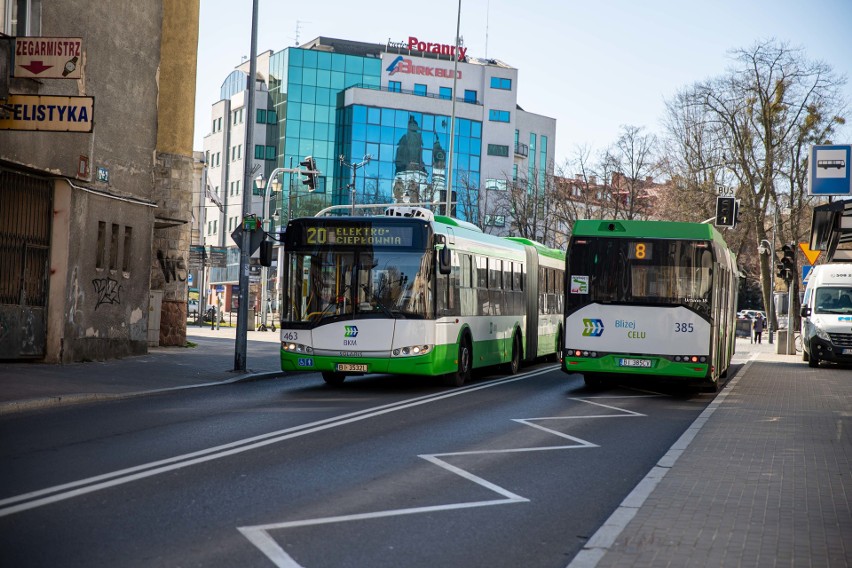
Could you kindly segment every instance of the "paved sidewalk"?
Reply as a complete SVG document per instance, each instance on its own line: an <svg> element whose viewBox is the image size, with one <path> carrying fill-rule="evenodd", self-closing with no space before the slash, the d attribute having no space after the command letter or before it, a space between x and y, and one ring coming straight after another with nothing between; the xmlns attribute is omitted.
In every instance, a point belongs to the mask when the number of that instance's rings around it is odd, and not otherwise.
<svg viewBox="0 0 852 568"><path fill-rule="evenodd" d="M234 372L236 327L224 327L213 331L209 327L187 326L188 347L159 347L149 349L149 354L101 362L90 362L61 365L49 365L38 363L0 363L0 415L55 405L130 397L168 389L189 388L218 383L253 379L281 374L278 332L247 332L246 372Z"/></svg>
<svg viewBox="0 0 852 568"><path fill-rule="evenodd" d="M810 369L799 355L779 355L765 342L754 346L744 339L738 340L738 359L748 358L745 366L596 533L568 568L724 566L761 567L789 566L852 567L852 369L831 368Z"/></svg>

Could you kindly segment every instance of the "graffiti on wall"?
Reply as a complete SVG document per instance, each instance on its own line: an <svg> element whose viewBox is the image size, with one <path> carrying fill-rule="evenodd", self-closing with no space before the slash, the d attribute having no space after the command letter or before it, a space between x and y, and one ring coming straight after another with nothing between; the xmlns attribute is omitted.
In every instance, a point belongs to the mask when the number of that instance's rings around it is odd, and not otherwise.
<svg viewBox="0 0 852 568"><path fill-rule="evenodd" d="M166 282L176 281L185 282L187 279L187 270L184 258L181 255L176 258L170 256L166 256L161 250L157 250L157 257Z"/></svg>
<svg viewBox="0 0 852 568"><path fill-rule="evenodd" d="M107 277L100 279L93 279L92 282L98 298L95 308L96 309L103 304L120 304L120 291L121 287L116 280Z"/></svg>

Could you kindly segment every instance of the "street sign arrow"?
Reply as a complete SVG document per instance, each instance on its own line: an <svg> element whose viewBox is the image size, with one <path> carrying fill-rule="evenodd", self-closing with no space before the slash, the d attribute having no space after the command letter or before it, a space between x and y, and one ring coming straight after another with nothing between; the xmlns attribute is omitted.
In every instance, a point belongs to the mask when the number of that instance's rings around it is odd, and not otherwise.
<svg viewBox="0 0 852 568"><path fill-rule="evenodd" d="M53 67L53 65L45 65L44 62L39 60L40 61L33 61L26 65L22 65L20 66L35 75L37 75Z"/></svg>
<svg viewBox="0 0 852 568"><path fill-rule="evenodd" d="M811 250L808 243L800 242L799 246L808 261L809 264L812 265L816 262L820 255L821 251L819 250Z"/></svg>

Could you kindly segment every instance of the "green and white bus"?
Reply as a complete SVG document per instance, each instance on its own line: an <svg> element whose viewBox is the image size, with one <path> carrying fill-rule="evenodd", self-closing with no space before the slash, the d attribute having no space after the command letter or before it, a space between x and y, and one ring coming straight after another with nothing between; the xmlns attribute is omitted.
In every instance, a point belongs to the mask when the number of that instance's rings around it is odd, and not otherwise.
<svg viewBox="0 0 852 568"><path fill-rule="evenodd" d="M472 369L502 364L508 373L517 373L521 362L547 356L557 361L561 354L562 334L564 253L528 240L487 235L470 223L438 215L419 207L391 207L381 216L323 216L294 219L287 224L280 256L282 291L281 304L281 365L283 371L319 371L327 384L340 384L346 376L372 373L441 376L449 386L460 386L470 379Z"/></svg>
<svg viewBox="0 0 852 568"><path fill-rule="evenodd" d="M735 256L712 225L678 222L612 220L582 220L575 223L567 252L565 300L565 348L563 370L568 373L582 373L587 385L597 387L607 375L627 380L652 377L672 380L714 392L718 389L720 377L725 377L734 351L738 276Z"/></svg>

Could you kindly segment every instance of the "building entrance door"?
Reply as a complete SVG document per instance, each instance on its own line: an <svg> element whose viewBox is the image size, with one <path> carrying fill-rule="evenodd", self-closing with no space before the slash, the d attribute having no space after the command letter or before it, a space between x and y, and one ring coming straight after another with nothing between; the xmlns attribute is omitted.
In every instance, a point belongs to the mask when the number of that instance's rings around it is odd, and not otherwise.
<svg viewBox="0 0 852 568"><path fill-rule="evenodd" d="M48 180L0 168L0 359L17 359L40 358L44 356L46 344L46 326L49 271L49 261L53 184Z"/></svg>

